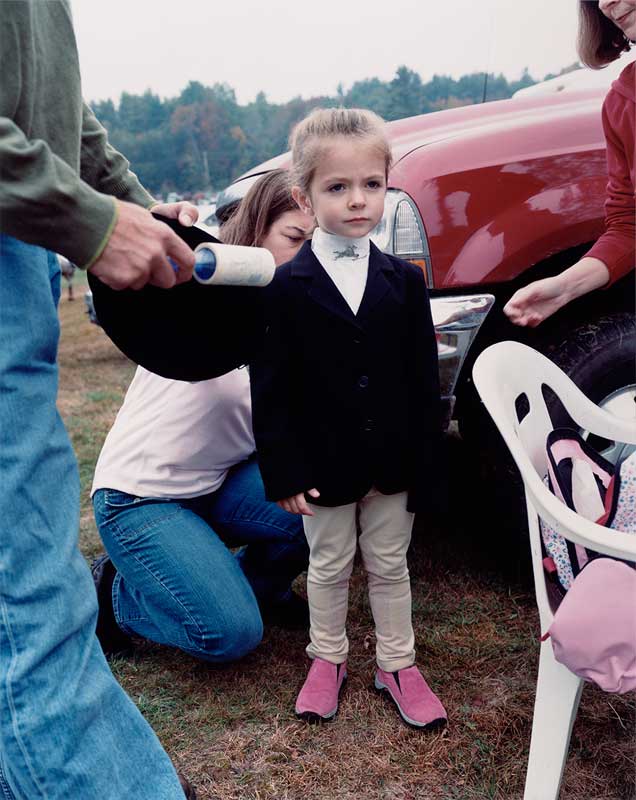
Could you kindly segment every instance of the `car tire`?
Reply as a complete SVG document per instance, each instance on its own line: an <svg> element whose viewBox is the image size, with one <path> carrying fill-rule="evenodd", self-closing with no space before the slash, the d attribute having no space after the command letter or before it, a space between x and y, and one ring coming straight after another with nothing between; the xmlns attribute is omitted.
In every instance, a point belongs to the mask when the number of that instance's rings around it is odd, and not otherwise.
<svg viewBox="0 0 636 800"><path fill-rule="evenodd" d="M590 400L602 406L620 403L620 411L614 406L615 413L621 413L633 403L634 417L636 423L636 404L634 400L634 389L636 385L636 319L630 313L616 313L577 327L555 348L545 354L564 371ZM553 394L549 393L545 400L554 427L577 427L563 406ZM614 449L611 443L596 437L589 437L590 443L611 460Z"/></svg>

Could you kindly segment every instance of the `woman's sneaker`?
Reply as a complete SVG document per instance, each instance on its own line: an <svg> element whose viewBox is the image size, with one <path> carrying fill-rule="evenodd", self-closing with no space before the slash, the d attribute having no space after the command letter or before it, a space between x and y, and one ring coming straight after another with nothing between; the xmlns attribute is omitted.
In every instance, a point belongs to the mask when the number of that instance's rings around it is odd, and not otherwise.
<svg viewBox="0 0 636 800"><path fill-rule="evenodd" d="M339 664L334 664L323 659L315 657L313 661L306 679L296 701L295 712L297 717L312 723L332 720L338 711L338 700L340 691L346 679L346 662Z"/></svg>
<svg viewBox="0 0 636 800"><path fill-rule="evenodd" d="M441 702L427 684L416 665L394 672L386 672L382 669L378 669L375 676L375 689L388 694L395 703L402 718L407 724L423 730L441 730L447 723L447 714Z"/></svg>

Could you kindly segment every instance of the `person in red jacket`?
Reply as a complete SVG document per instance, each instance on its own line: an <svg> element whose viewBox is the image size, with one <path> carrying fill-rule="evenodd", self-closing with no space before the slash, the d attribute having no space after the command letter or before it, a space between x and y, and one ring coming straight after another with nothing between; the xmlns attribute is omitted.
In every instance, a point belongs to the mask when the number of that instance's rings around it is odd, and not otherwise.
<svg viewBox="0 0 636 800"><path fill-rule="evenodd" d="M531 283L516 292L504 308L504 313L517 325L535 327L570 301L597 288L609 286L634 268L636 227L635 187L636 111L636 62L626 66L609 91L603 105L602 118L607 147L608 181L606 203L606 231L586 254L575 264L558 275ZM581 62L597 70L613 61L630 48L636 38L636 0L580 0L578 49Z"/></svg>

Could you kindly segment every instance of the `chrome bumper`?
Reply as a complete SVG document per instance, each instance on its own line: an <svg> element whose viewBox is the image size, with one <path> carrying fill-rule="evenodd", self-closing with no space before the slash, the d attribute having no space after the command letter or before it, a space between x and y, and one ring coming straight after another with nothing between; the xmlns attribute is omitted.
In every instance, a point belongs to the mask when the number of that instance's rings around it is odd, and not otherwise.
<svg viewBox="0 0 636 800"><path fill-rule="evenodd" d="M438 344L439 373L441 394L445 412L447 426L452 416L455 399L455 389L458 377L466 355L479 329L494 303L495 297L489 294L468 295L431 298L431 308Z"/></svg>

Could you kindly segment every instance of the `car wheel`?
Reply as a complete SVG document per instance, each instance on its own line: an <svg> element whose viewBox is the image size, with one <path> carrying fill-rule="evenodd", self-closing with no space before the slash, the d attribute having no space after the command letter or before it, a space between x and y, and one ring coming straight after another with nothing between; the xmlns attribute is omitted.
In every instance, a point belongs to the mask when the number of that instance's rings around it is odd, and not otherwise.
<svg viewBox="0 0 636 800"><path fill-rule="evenodd" d="M559 346L546 353L550 359L556 363L593 402L617 416L633 419L636 424L636 321L630 313L618 313L576 327ZM546 400L550 417L555 427L563 426L576 427L558 399L550 393ZM614 461L621 449L621 445L581 431L582 435L608 460Z"/></svg>

